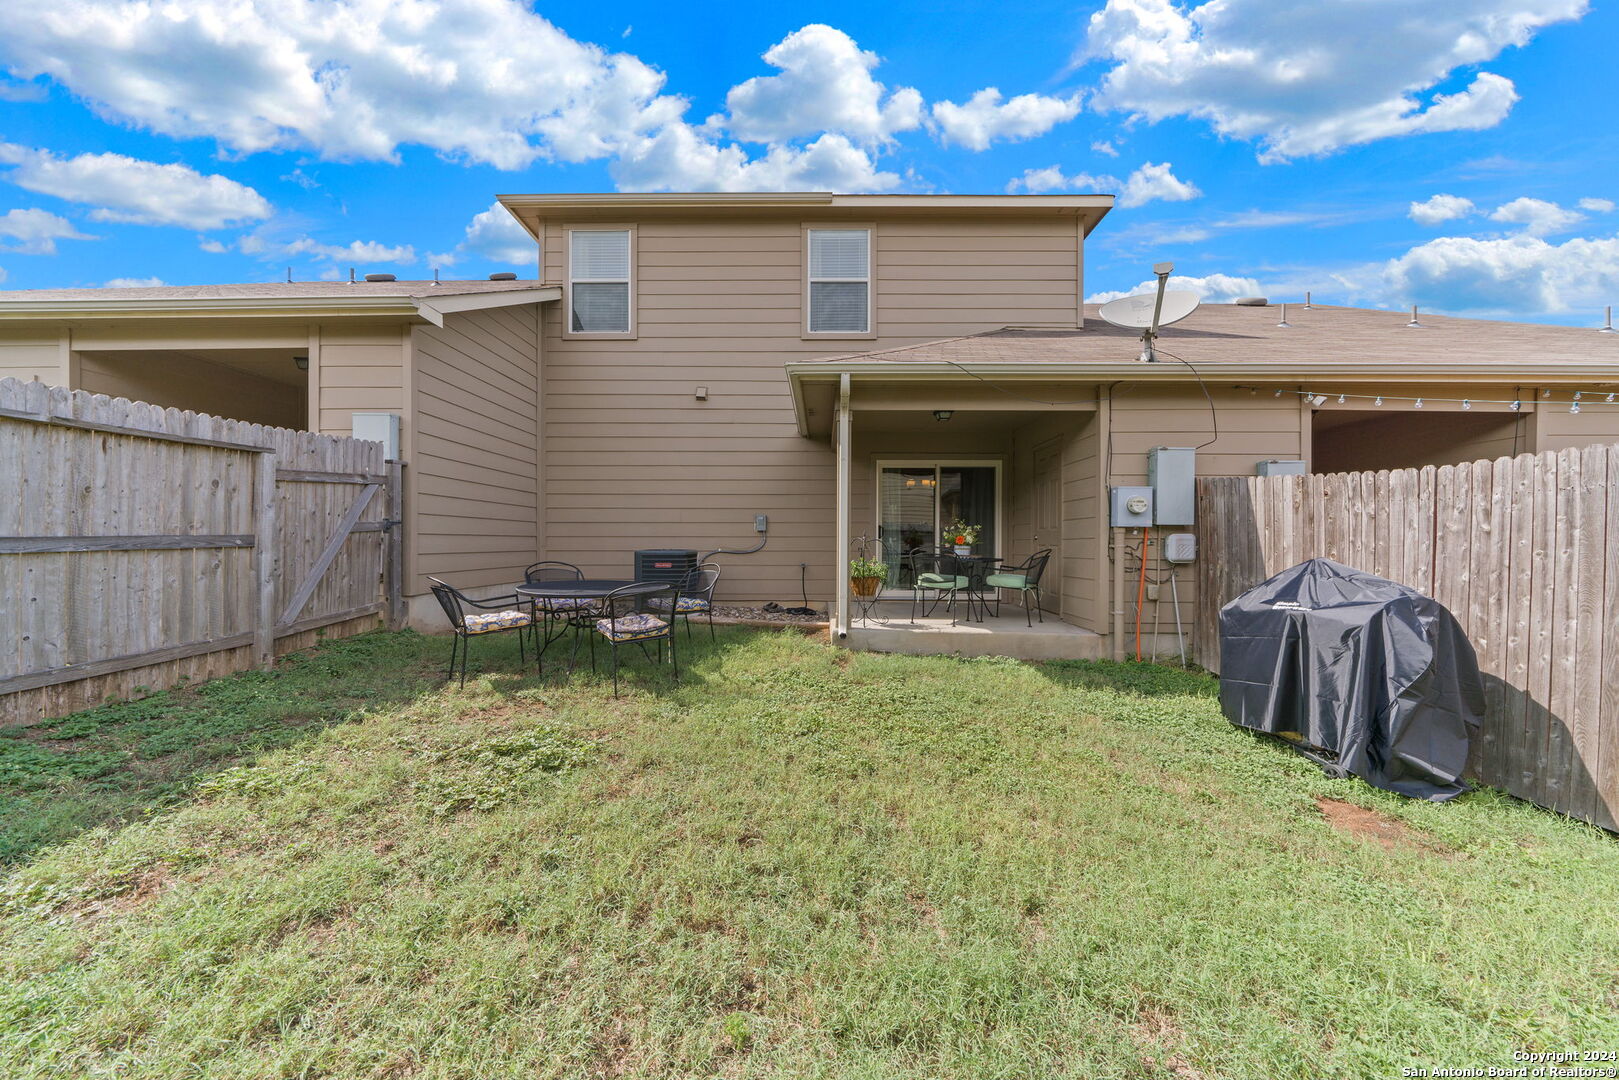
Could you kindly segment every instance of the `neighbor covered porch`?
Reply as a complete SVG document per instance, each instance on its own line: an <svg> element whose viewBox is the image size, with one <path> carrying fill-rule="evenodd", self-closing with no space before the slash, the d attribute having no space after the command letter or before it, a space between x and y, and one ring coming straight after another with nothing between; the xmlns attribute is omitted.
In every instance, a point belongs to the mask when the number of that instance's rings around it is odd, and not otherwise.
<svg viewBox="0 0 1619 1080"><path fill-rule="evenodd" d="M832 614L833 639L850 647L900 653L1016 656L1029 659L1088 658L1103 655L1107 615L1098 572L1106 536L1100 517L1104 436L1097 385L1032 379L996 386L948 368L924 376L841 372L796 386L804 434L830 441L837 482L834 569L837 588ZM877 567L882 580L876 596L860 596L851 582L850 562L859 558ZM957 523L969 526L967 559L936 566L929 557L957 548ZM919 580L942 570L950 582L967 577L968 588L938 590ZM1021 579L1027 588L995 587Z"/></svg>

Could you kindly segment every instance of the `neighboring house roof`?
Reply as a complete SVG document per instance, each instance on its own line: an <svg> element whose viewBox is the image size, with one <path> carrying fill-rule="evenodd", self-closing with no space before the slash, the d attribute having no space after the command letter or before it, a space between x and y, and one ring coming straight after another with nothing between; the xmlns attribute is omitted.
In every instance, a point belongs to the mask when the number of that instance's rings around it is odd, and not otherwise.
<svg viewBox="0 0 1619 1080"><path fill-rule="evenodd" d="M0 320L31 318L70 318L240 316L418 316L440 326L446 313L559 299L561 289L532 280L469 281L318 282L254 283L90 289L0 290Z"/></svg>
<svg viewBox="0 0 1619 1080"><path fill-rule="evenodd" d="M538 222L547 218L565 218L576 221L649 220L664 214L687 216L709 212L733 217L754 214L801 214L807 218L826 217L848 219L853 215L894 216L957 214L1008 216L1068 214L1075 216L1088 236L1114 204L1114 195L1100 194L1024 195L912 195L839 194L820 191L773 193L584 193L500 195L497 200L533 235L539 236Z"/></svg>

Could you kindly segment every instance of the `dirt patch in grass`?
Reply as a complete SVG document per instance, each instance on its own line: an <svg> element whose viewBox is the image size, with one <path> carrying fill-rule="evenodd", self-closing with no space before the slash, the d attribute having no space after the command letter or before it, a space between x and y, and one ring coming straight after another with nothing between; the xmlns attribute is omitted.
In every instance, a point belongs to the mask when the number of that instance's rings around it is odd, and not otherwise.
<svg viewBox="0 0 1619 1080"><path fill-rule="evenodd" d="M176 880L172 870L168 865L157 865L130 877L127 888L114 894L70 902L57 909L58 914L85 919L121 914L136 910L155 899Z"/></svg>
<svg viewBox="0 0 1619 1080"><path fill-rule="evenodd" d="M1452 851L1436 840L1383 813L1341 800L1318 796L1315 802L1328 823L1338 830L1349 835L1374 841L1389 850L1414 849L1437 855L1452 855Z"/></svg>
<svg viewBox="0 0 1619 1080"><path fill-rule="evenodd" d="M1170 1053L1161 1057L1155 1054L1184 1041L1184 1033L1170 1012L1158 1006L1147 1006L1138 1016L1131 1029L1132 1038L1144 1052L1142 1061L1149 1069L1158 1070L1183 1080L1207 1080L1207 1076L1178 1053Z"/></svg>

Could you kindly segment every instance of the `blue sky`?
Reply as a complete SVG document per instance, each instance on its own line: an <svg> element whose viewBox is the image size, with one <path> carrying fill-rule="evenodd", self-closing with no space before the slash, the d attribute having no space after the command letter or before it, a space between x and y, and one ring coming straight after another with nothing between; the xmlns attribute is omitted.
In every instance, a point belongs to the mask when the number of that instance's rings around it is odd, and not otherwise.
<svg viewBox="0 0 1619 1080"><path fill-rule="evenodd" d="M1156 260L1173 259L1188 286L1217 301L1251 293L1336 302L1592 325L1619 295L1619 131L1610 120L1619 16L1580 0L1356 1L1227 0L1191 9L1160 0L1115 0L1089 5L751 4L708 11L636 4L533 7L515 0L170 0L161 6L103 0L64 0L8 10L0 61L0 265L6 289L155 281L179 284L346 276L348 269L465 277L532 266L531 249L490 203L501 192L815 188L898 192L1113 191L1121 199L1088 246L1088 289L1099 297L1137 287Z"/></svg>

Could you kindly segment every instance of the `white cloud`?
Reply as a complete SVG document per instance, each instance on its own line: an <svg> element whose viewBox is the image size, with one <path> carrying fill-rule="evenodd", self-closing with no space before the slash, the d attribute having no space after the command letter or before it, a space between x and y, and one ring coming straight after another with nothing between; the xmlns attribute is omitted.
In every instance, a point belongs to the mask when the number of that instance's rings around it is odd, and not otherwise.
<svg viewBox="0 0 1619 1080"><path fill-rule="evenodd" d="M212 229L243 221L264 219L272 212L271 204L252 188L217 174L205 175L181 164L160 164L111 153L62 157L48 151L0 143L0 164L15 166L0 178L25 189L96 207L90 216L95 220L153 225L175 225L195 229Z"/></svg>
<svg viewBox="0 0 1619 1080"><path fill-rule="evenodd" d="M845 192L867 192L891 189L901 181L897 174L878 170L869 154L841 135L827 134L802 148L772 146L762 157L751 158L739 147L711 142L687 124L672 124L627 150L610 168L618 188L628 191L764 191L825 190Z"/></svg>
<svg viewBox="0 0 1619 1080"><path fill-rule="evenodd" d="M56 255L56 241L60 239L82 240L96 238L79 232L67 219L40 209L13 209L0 216L0 238L10 243L0 242L0 250L33 255Z"/></svg>
<svg viewBox="0 0 1619 1080"><path fill-rule="evenodd" d="M48 97L48 90L44 85L33 83L16 83L0 81L0 101L4 101L20 103L45 101Z"/></svg>
<svg viewBox="0 0 1619 1080"><path fill-rule="evenodd" d="M1091 18L1083 57L1111 63L1092 102L1098 109L1122 111L1154 121L1176 115L1205 119L1222 135L1260 142L1262 161L1321 154L1383 138L1427 132L1484 129L1501 122L1518 98L1510 79L1479 71L1466 87L1449 93L1436 90L1457 72L1491 60L1508 47L1523 46L1547 24L1581 17L1588 8L1587 0L1441 0L1415 7L1397 0L1323 0L1305 5L1284 0L1222 0L1187 9L1169 0L1112 0Z"/></svg>
<svg viewBox="0 0 1619 1080"><path fill-rule="evenodd" d="M537 267L538 243L499 202L494 202L489 208L474 215L465 230L463 239L452 252L428 254L427 259L431 264L443 267L452 266L470 253L496 263L513 264L528 272Z"/></svg>
<svg viewBox="0 0 1619 1080"><path fill-rule="evenodd" d="M157 277L148 277L146 278L117 278L109 280L104 284L103 288L150 288L163 286L167 283Z"/></svg>
<svg viewBox="0 0 1619 1080"><path fill-rule="evenodd" d="M1119 156L1119 151L1111 141L1097 141L1091 143L1091 147L1092 151L1102 154L1108 157L1115 158Z"/></svg>
<svg viewBox="0 0 1619 1080"><path fill-rule="evenodd" d="M889 92L870 73L881 60L874 52L864 51L844 32L823 24L810 24L792 33L764 53L763 59L782 73L751 78L731 88L727 96L728 117L711 119L737 139L775 144L821 132L839 133L866 143L884 142L899 132L919 127L922 119L922 96L910 87Z"/></svg>
<svg viewBox="0 0 1619 1080"><path fill-rule="evenodd" d="M336 263L340 261L356 265L376 263L399 264L412 264L417 261L414 248L410 245L391 246L374 241L353 241L347 244L329 244L304 235L288 241L265 231L243 235L235 243L235 248L244 254L269 260L304 257ZM203 249L216 252L225 250L212 248L205 243Z"/></svg>
<svg viewBox="0 0 1619 1080"><path fill-rule="evenodd" d="M1584 219L1583 215L1544 200L1521 197L1499 207L1489 215L1491 220L1522 226L1523 232L1530 236L1543 236L1567 231Z"/></svg>
<svg viewBox="0 0 1619 1080"><path fill-rule="evenodd" d="M1123 208L1137 207L1153 201L1187 201L1200 197L1202 193L1195 185L1175 177L1171 171L1171 163L1166 162L1161 164L1145 163L1131 174L1125 182L1118 204Z"/></svg>
<svg viewBox="0 0 1619 1080"><path fill-rule="evenodd" d="M8 275L6 271L3 267L0 267L0 283L2 283L6 280Z"/></svg>
<svg viewBox="0 0 1619 1080"><path fill-rule="evenodd" d="M1582 209L1594 213L1612 213L1616 208L1615 201L1603 198L1586 197L1578 200L1578 206Z"/></svg>
<svg viewBox="0 0 1619 1080"><path fill-rule="evenodd" d="M226 253L229 249L228 245L216 239L208 238L204 238L199 241L199 247L202 251L213 254L221 254Z"/></svg>
<svg viewBox="0 0 1619 1080"><path fill-rule="evenodd" d="M1034 194L1050 193L1067 190L1110 193L1119 191L1123 186L1117 177L1105 174L1097 175L1086 173L1064 174L1058 164L1045 167L1026 169L1022 176L1014 179L1008 183L1006 189L1009 194L1021 190Z"/></svg>
<svg viewBox="0 0 1619 1080"><path fill-rule="evenodd" d="M1408 216L1417 223L1426 226L1433 226L1470 215L1476 211L1476 207L1472 200L1462 197L1439 193L1422 202L1411 202L1408 209Z"/></svg>
<svg viewBox="0 0 1619 1080"><path fill-rule="evenodd" d="M456 158L515 170L544 155L574 161L607 155L628 136L653 129L679 115L684 102L661 94L665 76L633 56L579 42L514 0L349 0L343 3L289 3L284 0L166 0L162 5L111 0L64 0L8 7L0 52L15 77L48 76L87 100L103 115L174 137L211 137L237 153L308 147L328 158L394 160L401 144L420 144Z"/></svg>
<svg viewBox="0 0 1619 1080"><path fill-rule="evenodd" d="M976 151L986 150L994 140L1018 140L1031 138L1044 134L1057 124L1072 119L1081 109L1079 95L1063 98L1032 93L1022 94L1004 102L998 88L990 87L976 91L962 106L946 100L932 106L932 118L946 144L958 144Z"/></svg>
<svg viewBox="0 0 1619 1080"><path fill-rule="evenodd" d="M1444 237L1424 243L1381 267L1381 287L1392 303L1415 303L1440 310L1469 314L1561 313L1585 306L1595 311L1619 294L1619 236L1604 238L1572 238L1558 245L1527 235L1500 239Z"/></svg>
<svg viewBox="0 0 1619 1080"><path fill-rule="evenodd" d="M1229 302L1242 297L1264 295L1264 291L1257 279L1250 277L1239 277L1216 273L1204 277L1172 275L1168 280L1168 289L1195 292L1202 301L1214 303ZM1126 296L1155 291L1157 287L1157 279L1150 279L1129 290L1100 292L1086 298L1086 303L1103 303Z"/></svg>

